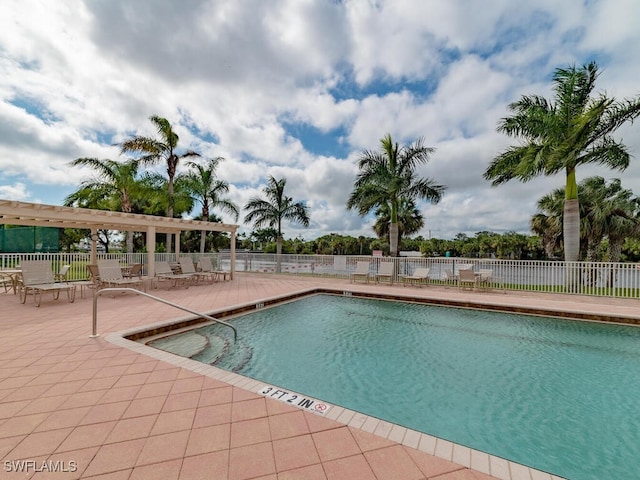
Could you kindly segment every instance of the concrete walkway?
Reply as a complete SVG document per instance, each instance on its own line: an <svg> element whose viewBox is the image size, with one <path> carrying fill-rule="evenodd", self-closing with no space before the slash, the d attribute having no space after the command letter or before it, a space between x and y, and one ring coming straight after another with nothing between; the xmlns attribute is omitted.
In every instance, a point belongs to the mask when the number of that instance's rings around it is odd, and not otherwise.
<svg viewBox="0 0 640 480"><path fill-rule="evenodd" d="M502 460L481 456L462 447L407 433L401 439L389 428L370 432L355 421L333 420L283 404L236 385L117 345L105 338L117 332L185 316L182 311L126 292L98 299L98 338L90 338L92 323L92 298L78 294L72 305L63 294L58 301L46 295L38 309L29 298L24 306L12 293L0 293L0 479L99 479L122 480L157 479L349 479L392 479L487 480L491 478L541 480L558 478ZM454 288L351 284L347 281L278 275L238 274L233 281L184 288L149 290L153 294L202 313L318 287L424 297L450 301L477 302L625 317L639 320L637 302L553 295L460 292Z"/></svg>

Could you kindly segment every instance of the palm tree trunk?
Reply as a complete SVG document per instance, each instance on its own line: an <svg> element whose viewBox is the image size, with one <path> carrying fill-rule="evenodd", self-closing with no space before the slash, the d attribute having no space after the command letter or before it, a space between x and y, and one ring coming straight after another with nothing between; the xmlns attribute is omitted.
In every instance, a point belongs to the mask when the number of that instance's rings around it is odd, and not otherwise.
<svg viewBox="0 0 640 480"><path fill-rule="evenodd" d="M391 223L389 230L390 252L390 256L394 257L398 257L398 223Z"/></svg>
<svg viewBox="0 0 640 480"><path fill-rule="evenodd" d="M615 237L609 236L609 262L620 262L621 255L622 253L622 249L624 245L624 239L622 238Z"/></svg>
<svg viewBox="0 0 640 480"><path fill-rule="evenodd" d="M206 231L202 230L204 231L201 231L200 245L200 252L202 255L205 251L206 235Z"/></svg>
<svg viewBox="0 0 640 480"><path fill-rule="evenodd" d="M127 192L123 190L122 195L122 211L126 213L131 213L132 209L130 198ZM133 239L134 231L126 231L125 234L125 238L126 252L129 254L133 253Z"/></svg>
<svg viewBox="0 0 640 480"><path fill-rule="evenodd" d="M566 199L564 203L563 230L565 257L565 261L579 261L580 241L580 230L579 207L579 203L578 199Z"/></svg>
<svg viewBox="0 0 640 480"><path fill-rule="evenodd" d="M278 235L276 243L276 271L277 273L281 273L281 259L282 245L283 237L280 235Z"/></svg>
<svg viewBox="0 0 640 480"><path fill-rule="evenodd" d="M624 240L620 238L614 237L609 237L609 262L619 262L621 257L622 249L624 244ZM616 279L616 271L612 268L611 268L607 277L607 287L612 288L614 287Z"/></svg>
<svg viewBox="0 0 640 480"><path fill-rule="evenodd" d="M205 194L203 201L202 216L202 221L209 221L209 204L208 199ZM206 231L201 231L200 248L200 252L202 255L205 251L206 235Z"/></svg>
<svg viewBox="0 0 640 480"><path fill-rule="evenodd" d="M565 253L565 285L569 292L577 291L577 287L580 282L580 270L570 263L579 261L580 243L580 230L579 207L579 202L576 197L575 199L565 199L564 207L563 224L564 249Z"/></svg>
<svg viewBox="0 0 640 480"><path fill-rule="evenodd" d="M169 165L168 172L168 200L167 217L172 218L174 213L174 178L172 174L171 168ZM172 234L167 232L166 237L166 249L167 253L171 253L172 239Z"/></svg>
<svg viewBox="0 0 640 480"><path fill-rule="evenodd" d="M580 219L578 195L578 189L575 172L575 168L567 168L566 175L565 196L563 218L563 231L565 258L565 262L574 262L579 260L580 246Z"/></svg>
<svg viewBox="0 0 640 480"><path fill-rule="evenodd" d="M126 234L126 252L129 254L133 253L133 238L134 232L132 231L127 231Z"/></svg>

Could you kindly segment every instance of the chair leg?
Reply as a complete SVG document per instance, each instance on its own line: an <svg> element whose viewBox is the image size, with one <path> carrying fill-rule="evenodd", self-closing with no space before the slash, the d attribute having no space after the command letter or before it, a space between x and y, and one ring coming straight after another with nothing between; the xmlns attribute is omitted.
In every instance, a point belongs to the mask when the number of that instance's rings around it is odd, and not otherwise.
<svg viewBox="0 0 640 480"><path fill-rule="evenodd" d="M24 286L20 286L18 291L19 295L20 301L22 304L26 303L26 299L28 294L28 287Z"/></svg>

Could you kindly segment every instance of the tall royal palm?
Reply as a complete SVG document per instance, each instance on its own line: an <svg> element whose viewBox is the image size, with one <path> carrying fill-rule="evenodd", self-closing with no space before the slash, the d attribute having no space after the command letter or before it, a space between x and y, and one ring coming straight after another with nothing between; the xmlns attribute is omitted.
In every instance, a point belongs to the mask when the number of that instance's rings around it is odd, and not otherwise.
<svg viewBox="0 0 640 480"><path fill-rule="evenodd" d="M248 223L252 222L255 228L259 228L265 225L277 229L277 248L278 270L279 272L280 258L282 247L282 222L285 220L302 224L304 227L308 227L310 220L308 208L303 202L294 202L292 198L284 195L284 191L287 179L283 178L278 180L271 176L267 179L267 185L263 190L267 200L257 197L251 198L244 207L248 212L243 220Z"/></svg>
<svg viewBox="0 0 640 480"><path fill-rule="evenodd" d="M130 139L126 140L120 144L121 153L129 153L139 155L138 159L142 164L151 165L163 162L166 163L168 179L168 198L169 202L166 214L167 217L173 217L175 204L174 193L174 180L180 160L189 157L198 157L201 155L193 150L188 150L180 154L177 153L179 138L177 134L175 133L171 124L167 119L155 115L150 117L150 121L154 124L157 132L157 138L141 136L136 136ZM171 251L171 234L167 233L166 247L167 251Z"/></svg>
<svg viewBox="0 0 640 480"><path fill-rule="evenodd" d="M188 162L188 165L192 170L184 174L183 177L187 188L196 201L199 201L202 205L202 217L206 222L210 216L210 209L217 208L231 215L237 220L239 216L239 210L236 204L230 200L221 196L229 192L229 183L216 177L216 171L222 158L221 156L213 159L209 159L205 166L195 162ZM200 252L204 254L206 235L206 231L201 231Z"/></svg>
<svg viewBox="0 0 640 480"><path fill-rule="evenodd" d="M71 162L71 166L84 166L92 168L96 173L96 177L82 182L78 190L65 198L65 205L73 205L91 208L106 208L115 209L125 213L132 213L135 197L142 192L142 185L137 178L138 170L138 162L133 160L119 162L109 159L87 158L79 158ZM128 253L133 253L133 232L129 231L126 236L126 249Z"/></svg>
<svg viewBox="0 0 640 480"><path fill-rule="evenodd" d="M619 102L602 94L592 96L598 74L597 64L593 62L580 68L573 67L556 69L553 79L554 101L549 101L539 96L523 96L520 100L509 105L512 116L502 119L497 130L522 141L520 145L511 147L492 160L483 177L495 186L515 178L525 182L541 175L554 175L561 171L565 172L566 180L563 222L565 261L578 261L580 253L580 222L576 168L583 164L596 163L622 171L629 165L630 157L625 145L610 136L625 122L634 120L640 113L640 97Z"/></svg>
<svg viewBox="0 0 640 480"><path fill-rule="evenodd" d="M354 183L354 188L347 202L347 209L357 209L360 216L365 216L372 210L388 205L390 209L389 239L391 256L398 256L398 209L401 201L414 201L420 199L429 201L435 204L441 200L446 186L436 184L432 179L419 178L415 170L419 165L426 164L434 150L424 145L422 137L410 145L400 146L393 142L391 135L387 134L381 141L381 149L377 151L364 150L358 160L359 173Z"/></svg>

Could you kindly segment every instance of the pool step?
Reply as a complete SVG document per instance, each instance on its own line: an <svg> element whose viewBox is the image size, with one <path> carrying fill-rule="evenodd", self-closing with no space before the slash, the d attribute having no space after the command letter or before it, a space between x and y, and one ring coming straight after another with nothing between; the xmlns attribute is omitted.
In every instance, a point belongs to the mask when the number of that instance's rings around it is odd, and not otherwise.
<svg viewBox="0 0 640 480"><path fill-rule="evenodd" d="M170 336L149 342L151 346L204 363L216 366L229 371L238 372L242 370L252 357L253 348L240 340L234 341L228 337L228 330L222 328L218 325L212 325L205 328Z"/></svg>
<svg viewBox="0 0 640 480"><path fill-rule="evenodd" d="M215 364L219 359L227 354L232 344L230 342L227 338L217 335L208 333L206 337L208 341L208 347L196 355L191 356L192 359L203 363L211 364Z"/></svg>
<svg viewBox="0 0 640 480"><path fill-rule="evenodd" d="M193 357L199 355L207 350L210 344L210 340L205 336L193 331L178 334L161 338L148 342L148 345L178 355L186 357Z"/></svg>
<svg viewBox="0 0 640 480"><path fill-rule="evenodd" d="M252 357L252 348L245 343L238 339L235 343L229 337L227 329L223 329L220 325L211 325L204 329L198 331L208 339L209 347L191 358L200 362L206 363L230 371L237 372L241 370Z"/></svg>
<svg viewBox="0 0 640 480"><path fill-rule="evenodd" d="M239 340L235 344L231 344L227 352L219 357L217 361L210 364L226 370L234 372L240 372L252 358L253 350L250 346Z"/></svg>

